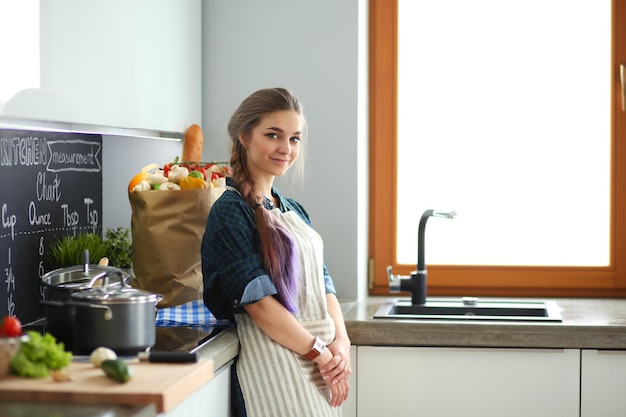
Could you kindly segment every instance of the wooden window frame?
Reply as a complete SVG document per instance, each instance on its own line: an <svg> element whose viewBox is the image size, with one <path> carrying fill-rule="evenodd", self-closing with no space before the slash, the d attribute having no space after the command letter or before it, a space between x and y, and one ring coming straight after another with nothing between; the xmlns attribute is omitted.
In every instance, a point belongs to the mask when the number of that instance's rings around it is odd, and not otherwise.
<svg viewBox="0 0 626 417"><path fill-rule="evenodd" d="M610 265L606 267L541 267L437 265L428 265L428 295L588 297L626 297L626 113L621 110L619 63L626 64L626 24L617 25L616 22L626 22L626 0L612 0L612 29L611 98L611 204ZM395 212L397 128L396 124L397 96L397 0L369 0L369 27L370 153L369 160L370 172L369 267L369 290L372 295L389 294L386 267L391 265L395 274L407 275L415 269L415 265L398 264L395 259L396 247L396 216Z"/></svg>

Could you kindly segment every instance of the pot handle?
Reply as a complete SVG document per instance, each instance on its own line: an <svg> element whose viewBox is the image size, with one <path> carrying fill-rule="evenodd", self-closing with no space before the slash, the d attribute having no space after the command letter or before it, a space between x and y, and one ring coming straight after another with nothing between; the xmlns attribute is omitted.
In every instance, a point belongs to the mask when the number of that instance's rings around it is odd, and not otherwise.
<svg viewBox="0 0 626 417"><path fill-rule="evenodd" d="M103 278L102 288L106 290L108 288L109 284L109 277L112 275L116 275L119 279L122 288L126 287L127 285L125 281L124 276L121 271L113 270L115 271L107 272L100 274L91 281L90 284L101 277Z"/></svg>
<svg viewBox="0 0 626 417"><path fill-rule="evenodd" d="M88 286L91 288L93 288L95 284L96 281L100 279L104 279L104 278L107 274L107 272L103 272L101 273L96 275L89 281Z"/></svg>
<svg viewBox="0 0 626 417"><path fill-rule="evenodd" d="M89 268L90 256L89 251L88 249L84 249L83 254L83 272L85 276L88 276L89 274Z"/></svg>
<svg viewBox="0 0 626 417"><path fill-rule="evenodd" d="M49 307L59 308L67 306L70 307L84 307L101 309L105 309L104 316L104 320L112 320L113 316L111 309L107 306L94 304L77 302L71 301L64 301L66 302L47 300L41 300L39 303L44 306Z"/></svg>

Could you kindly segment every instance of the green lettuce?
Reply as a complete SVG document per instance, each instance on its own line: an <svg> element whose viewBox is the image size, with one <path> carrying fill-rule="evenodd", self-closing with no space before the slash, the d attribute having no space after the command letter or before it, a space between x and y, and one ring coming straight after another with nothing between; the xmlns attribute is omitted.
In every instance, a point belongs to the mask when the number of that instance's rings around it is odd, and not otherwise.
<svg viewBox="0 0 626 417"><path fill-rule="evenodd" d="M43 335L35 331L27 331L28 340L22 342L17 354L11 359L11 373L22 377L41 378L48 376L50 370L57 370L68 366L72 358L72 352L65 352L63 343L57 343L56 339L51 334L47 333Z"/></svg>

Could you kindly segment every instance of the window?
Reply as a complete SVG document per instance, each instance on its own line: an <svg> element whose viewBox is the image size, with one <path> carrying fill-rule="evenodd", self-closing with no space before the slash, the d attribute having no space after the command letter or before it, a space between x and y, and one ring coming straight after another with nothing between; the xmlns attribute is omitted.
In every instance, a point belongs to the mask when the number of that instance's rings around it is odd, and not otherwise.
<svg viewBox="0 0 626 417"><path fill-rule="evenodd" d="M577 196L578 186L574 190L574 200L568 201L566 197L553 198L548 189L547 194L522 189L523 181L515 180L499 185L502 194L531 196L536 199L538 211L545 208L538 205L543 201L551 203L545 205L547 218L564 212L552 208L552 203L575 204L576 198L592 204L583 210L585 215L578 214L562 223L559 221L566 215L560 215L557 220L542 226L530 236L539 236L535 244L526 244L526 247L537 247L537 250L512 249L491 257L482 255L497 254L498 244L488 250L473 254L468 250L464 252L463 247L473 246L471 242L461 243L455 252L469 255L452 260L447 254L442 255L437 253L438 248L445 248L446 243L458 243L460 234L473 236L483 234L479 228L472 232L461 220L463 213L452 200L432 194L423 202L406 202L402 193L395 190L408 190L414 182L410 194L419 194L420 189L427 193L425 184L411 180L402 182L405 177L399 178L395 171L396 166L410 164L411 160L402 157L417 152L408 150L407 145L397 138L403 127L403 122L412 116L403 113L402 96L412 98L416 93L406 94L409 77L398 68L398 60L406 66L407 58L397 57L398 51L404 49L398 47L398 30L403 30L398 21L398 1L370 0L370 131L371 137L370 158L370 256L373 265L370 278L370 289L374 294L387 292L387 279L385 269L386 265L392 265L395 273L406 274L415 269L416 238L417 222L423 208L454 209L460 213L458 219L453 221L441 220L430 220L427 227L426 261L429 273L429 294L481 295L496 295L579 296L626 296L626 264L621 258L626 258L626 228L624 214L626 210L625 193L616 191L626 189L626 153L617 146L618 142L624 143L625 126L626 118L621 109L621 104L619 77L619 63L626 63L625 28L614 25L604 25L611 28L605 32L598 30L600 39L605 39L603 48L596 47L602 40L589 39L589 31L576 31L576 26L570 33L584 32L586 37L578 39L567 36L555 44L563 49L550 54L550 50L541 62L543 74L552 71L548 61L555 57L567 62L555 71L567 71L566 66L577 64L571 59L566 59L568 52L565 47L573 42L581 52L585 48L581 43L596 42L595 46L588 49L592 53L600 53L600 59L593 59L592 64L601 63L584 70L595 83L589 89L590 82L574 87L578 92L586 90L596 95L583 101L582 104L592 101L605 104L593 105L585 109L580 105L570 107L559 123L559 132L555 135L567 139L580 130L581 119L590 120L587 116L593 113L600 122L589 123L597 129L590 136L598 139L578 144L583 151L579 157L567 156L567 160L583 159L575 164L585 163L584 158L595 159L593 170L590 163L584 166L584 172L577 181L582 179L591 184L589 191ZM469 64L473 60L459 59L460 50L455 50L452 46L427 51L416 48L417 65L411 70L420 74L422 79L435 77L439 71L428 66L435 58L420 63L419 58L430 52L441 55L449 54L460 63L446 76L453 89L443 93L441 103L427 106L429 111L436 107L436 111L423 117L430 119L439 118L437 122L450 135L459 135L448 129L460 125L468 132L468 141L472 141L471 132L481 128L480 123L471 126L473 118L464 118L464 114L456 111L470 108L473 102L466 99L468 95L477 95L476 91L466 88L462 81L468 77L478 83L479 73L472 73L473 67L462 67ZM557 164L557 160L545 160L541 163L521 160L528 148L520 147L518 152L504 154L494 151L490 156L491 160L482 161L473 169L470 163L464 170L472 170L472 174L486 173L495 181L493 174L509 165L524 167L524 163L530 163L536 166L540 165L549 172L556 169L561 173L563 168ZM613 22L626 22L626 0L613 0L613 4L596 16L588 12L581 13L586 18L585 22L576 21L578 25L599 22L604 18ZM523 15L535 2L518 3L525 9L514 11L513 18L504 16L509 11L494 7L503 2L492 2L488 16L492 22L503 27L509 27L520 20L524 20ZM448 13L440 16L447 22L453 21L456 15L466 16L488 2L484 1L470 2L460 2L456 7L466 7L471 4L470 8L458 14L449 10L456 8L447 3L445 9L438 11L420 9L419 14L434 13ZM557 239L564 229L570 233L566 240L575 241L581 239L580 245L575 244L560 254L555 250L548 250L549 246L542 248L540 244L550 241L553 246L566 247L560 243L553 243L550 237L549 229L556 230ZM488 80L504 75L505 82L531 69L526 59L504 74L501 68L484 79ZM513 109L519 105L516 112L520 113L524 111L522 98L529 88L523 87L524 91L518 91L515 97L519 99L507 103L507 109ZM428 46L434 44L447 33L445 28L440 34L432 33L437 26L421 37L428 36ZM514 57L508 64L510 68L519 54L503 48L500 43L500 55ZM501 89L506 91L502 97L511 97L517 84L508 82ZM566 182L572 184L573 175L581 174L574 164L573 173L563 175ZM398 199L403 207L410 206L413 211L413 215L398 211ZM488 130L501 132L506 130L506 124L485 129L484 134ZM452 153L462 154L446 143L443 154ZM510 142L518 132L509 131L502 135ZM463 29L465 34L463 41L481 34L468 34L471 27ZM401 23L410 13L407 6L403 4ZM569 3L554 0L550 3L562 8L567 7ZM500 37L494 37L492 32L482 39L501 42ZM546 1L535 4L542 6L542 17L547 16ZM422 83L417 86L422 96L429 83ZM573 89L571 84L576 78L563 84L564 91ZM443 202L446 206L430 207L429 201ZM562 19L546 23L546 29L550 30L551 23L556 27ZM468 207L464 210L476 218L475 208ZM591 230L594 234L584 238L582 231L586 229ZM438 2L406 2L414 6L419 3L432 5ZM434 135L415 129L416 136ZM427 23L416 21L413 26L423 28ZM589 1L588 4L597 8L602 2ZM397 86L399 78L404 86L399 94ZM532 258L512 256L520 253L532 255ZM460 187L452 194L456 196L462 193L464 187ZM566 75L573 75L582 66L577 66ZM437 153L431 149L425 159L431 158ZM565 182L558 182L556 187L568 188ZM491 213L480 221L489 221L490 217L497 217ZM517 47L528 44L528 35ZM499 224L508 220L505 216L495 221ZM534 112L543 116L551 109ZM530 225L519 228L518 233L523 233ZM571 14L572 10L568 10L568 21L574 21ZM598 176L592 184L589 179L592 174ZM567 256L579 248L584 248L573 256ZM433 141L437 146L442 144L441 134L438 141ZM585 249L584 243L598 242ZM553 33L567 33L567 29L561 29ZM467 179L463 176L456 179L461 183ZM489 69L497 67L497 63L491 62ZM536 22L532 26L534 32L540 22ZM520 214L508 214L519 220ZM608 77L598 76L604 70ZM506 110L498 119L506 118ZM550 119L555 119L558 115L550 114ZM561 194L562 188L552 188ZM417 109L415 118L422 115ZM420 158L415 158L415 164L419 164ZM406 236L402 237L402 231L408 231ZM593 255L590 249L599 249ZM537 103L534 107L544 104L542 95L542 103ZM428 242L434 245L431 252ZM533 120L532 126L538 126L537 122ZM404 123L410 130L412 124ZM417 141L420 151L425 151ZM515 49L513 45L508 44L509 49ZM572 100L563 100L569 105ZM539 15L531 12L528 16ZM462 96L454 96L455 91ZM395 242L400 238L401 245ZM446 26L440 23L439 28ZM436 166L427 169L435 170ZM474 26L485 28L479 24ZM430 70L434 74L427 75ZM442 58L450 59L449 55ZM582 112L575 116L576 111ZM546 143L539 140L538 144ZM448 163L453 159L449 156ZM446 68L452 68L449 63ZM492 237L488 240L499 239ZM451 183L445 187L452 187ZM578 79L582 76L577 74Z"/></svg>

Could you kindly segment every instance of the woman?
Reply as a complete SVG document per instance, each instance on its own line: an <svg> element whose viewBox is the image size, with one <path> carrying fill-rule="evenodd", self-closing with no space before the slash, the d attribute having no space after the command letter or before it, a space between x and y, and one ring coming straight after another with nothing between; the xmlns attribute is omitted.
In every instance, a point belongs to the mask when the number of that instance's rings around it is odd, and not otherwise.
<svg viewBox="0 0 626 417"><path fill-rule="evenodd" d="M339 416L341 403L347 398L349 387L347 379L351 373L349 350L350 343L332 281L323 262L322 239L311 227L308 215L298 202L282 196L273 186L274 178L285 174L299 158L303 147L305 122L300 103L289 91L281 88L259 90L246 98L232 116L228 125L231 147L232 184L216 202L210 212L202 245L202 256L205 303L216 317L235 319L241 347L236 369L248 417Z"/></svg>

